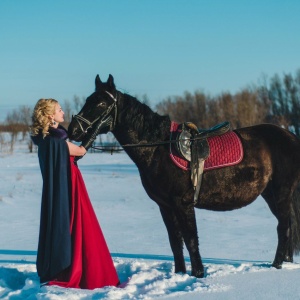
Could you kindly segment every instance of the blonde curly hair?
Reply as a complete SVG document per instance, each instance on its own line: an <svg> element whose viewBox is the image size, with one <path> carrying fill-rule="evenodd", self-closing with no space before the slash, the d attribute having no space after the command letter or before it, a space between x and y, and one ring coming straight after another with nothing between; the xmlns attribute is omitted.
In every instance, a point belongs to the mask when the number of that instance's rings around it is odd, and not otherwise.
<svg viewBox="0 0 300 300"><path fill-rule="evenodd" d="M41 131L44 137L49 134L49 129L50 123L49 116L53 115L55 112L55 108L58 103L58 101L54 99L51 98L47 99L40 99L36 104L33 111L32 118L31 135L33 136L38 135Z"/></svg>

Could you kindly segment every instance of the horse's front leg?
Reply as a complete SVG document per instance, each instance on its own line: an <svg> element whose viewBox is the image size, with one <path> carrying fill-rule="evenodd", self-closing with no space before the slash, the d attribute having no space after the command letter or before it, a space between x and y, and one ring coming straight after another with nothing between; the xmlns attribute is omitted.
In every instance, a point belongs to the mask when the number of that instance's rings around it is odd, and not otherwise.
<svg viewBox="0 0 300 300"><path fill-rule="evenodd" d="M191 275L200 278L204 277L204 269L201 258L199 249L199 245L197 227L195 215L194 206L192 205L188 205L186 206L182 206L178 208L176 212L181 228L183 235L184 241L190 256L192 270Z"/></svg>
<svg viewBox="0 0 300 300"><path fill-rule="evenodd" d="M170 245L173 253L174 258L175 270L176 273L186 273L186 269L183 252L183 239L179 224L175 214L173 210L168 208L164 208L160 207L161 214L164 222L166 226L169 238Z"/></svg>

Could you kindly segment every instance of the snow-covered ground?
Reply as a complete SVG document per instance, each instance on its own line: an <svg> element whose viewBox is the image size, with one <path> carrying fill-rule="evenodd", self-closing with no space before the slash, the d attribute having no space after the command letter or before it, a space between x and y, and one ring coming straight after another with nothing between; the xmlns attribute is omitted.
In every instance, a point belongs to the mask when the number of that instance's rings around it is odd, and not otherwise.
<svg viewBox="0 0 300 300"><path fill-rule="evenodd" d="M174 274L173 259L168 240L167 233L157 206L146 194L141 184L138 172L135 166L125 153L111 155L107 153L87 154L79 163L91 199L110 250L121 281L129 283L122 288L109 287L93 290L66 289L55 287L40 287L35 265L39 221L40 203L42 182L36 153L29 154L26 144L17 144L13 155L0 152L0 298L7 299L157 299L300 299L300 259L296 256L294 264L285 264L282 270L276 270L270 266L274 257L277 243L276 227L277 223L263 199L259 197L254 203L245 208L230 212L216 212L196 210L201 254L205 265L206 276L201 280L186 274ZM190 265L187 252L185 252L188 271L190 273Z"/></svg>

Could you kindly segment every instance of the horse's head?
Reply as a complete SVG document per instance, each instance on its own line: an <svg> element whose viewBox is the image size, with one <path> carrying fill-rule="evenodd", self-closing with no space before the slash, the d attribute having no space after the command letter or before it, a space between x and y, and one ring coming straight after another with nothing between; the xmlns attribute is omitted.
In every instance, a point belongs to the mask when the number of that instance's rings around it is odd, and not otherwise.
<svg viewBox="0 0 300 300"><path fill-rule="evenodd" d="M107 82L102 82L98 74L95 80L95 92L89 96L86 100L86 102L78 114L72 117L72 120L69 126L68 131L70 139L77 141L81 141L86 135L105 133L112 129L116 120L117 107L116 98L117 91L114 82L113 76L109 75Z"/></svg>

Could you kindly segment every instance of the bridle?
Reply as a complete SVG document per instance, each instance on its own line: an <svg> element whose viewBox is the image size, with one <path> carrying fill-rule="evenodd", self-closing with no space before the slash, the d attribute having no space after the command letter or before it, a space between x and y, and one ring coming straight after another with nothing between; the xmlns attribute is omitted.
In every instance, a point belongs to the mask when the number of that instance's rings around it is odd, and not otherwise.
<svg viewBox="0 0 300 300"><path fill-rule="evenodd" d="M97 125L101 125L100 122L101 123L106 126L109 126L110 131L114 129L116 123L117 115L117 96L115 97L110 93L108 91L104 91L114 100L113 102L103 113L94 120L92 122L83 117L79 115L72 116L72 120L75 119L80 127L81 133L79 137L81 137L82 134L86 134L90 128L93 128L94 124L98 123ZM114 119L110 116L110 112L114 109L115 109L114 115ZM86 129L83 128L83 123L87 125ZM95 126L95 128L99 127L101 126ZM98 134L94 132L93 132L92 134Z"/></svg>

